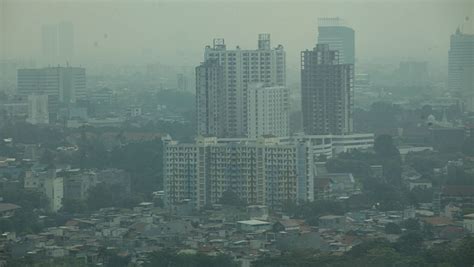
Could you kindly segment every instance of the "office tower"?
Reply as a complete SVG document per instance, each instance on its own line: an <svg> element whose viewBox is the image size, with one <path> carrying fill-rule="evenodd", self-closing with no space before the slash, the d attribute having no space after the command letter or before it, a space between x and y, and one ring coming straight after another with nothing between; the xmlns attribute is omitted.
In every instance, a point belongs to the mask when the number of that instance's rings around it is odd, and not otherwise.
<svg viewBox="0 0 474 267"><path fill-rule="evenodd" d="M287 201L312 201L314 197L314 187L313 152L308 147L310 142L294 142L282 143L276 138L262 138L257 140L241 139L218 139L214 137L199 137L195 143L184 144L168 139L164 140L164 187L166 204L171 205L188 199L199 209L219 202L226 191L230 191L236 194L244 203L267 205L272 208L278 208Z"/></svg>
<svg viewBox="0 0 474 267"><path fill-rule="evenodd" d="M461 32L459 27L450 39L450 49L448 55L448 88L455 93L459 94L463 99L468 110L474 111L474 34L466 34Z"/></svg>
<svg viewBox="0 0 474 267"><path fill-rule="evenodd" d="M226 124L227 126L226 116L225 101L224 70L217 60L209 59L196 68L196 102L197 124L197 129L198 135L207 136L226 136Z"/></svg>
<svg viewBox="0 0 474 267"><path fill-rule="evenodd" d="M340 18L319 18L318 21L318 35L317 44L328 44L330 49L339 51L339 56L340 64L355 64L355 35L353 29L345 25L346 23Z"/></svg>
<svg viewBox="0 0 474 267"><path fill-rule="evenodd" d="M247 135L247 108L248 84L251 83L261 82L267 85L285 86L286 82L285 57L285 51L281 45L273 49L271 47L270 38L270 34L260 34L258 41L258 49L254 50L245 50L238 47L233 50L227 50L223 39L214 39L213 47L207 46L205 50L204 60L215 59L223 69L224 75L224 85L225 97L224 102L225 112L220 116L225 116L226 125L224 133L226 137L243 137Z"/></svg>
<svg viewBox="0 0 474 267"><path fill-rule="evenodd" d="M43 94L48 96L49 109L50 113L56 113L59 104L66 104L74 103L78 100L82 100L86 98L86 77L84 68L72 67L46 67L48 68L28 69L19 69L17 73L17 87L19 95L30 95Z"/></svg>
<svg viewBox="0 0 474 267"><path fill-rule="evenodd" d="M250 138L257 138L265 135L282 136L289 136L289 92L288 88L281 86L266 86L261 83L254 83L249 85L248 89L247 106L248 115L247 117L248 121L247 124L248 132L247 136Z"/></svg>
<svg viewBox="0 0 474 267"><path fill-rule="evenodd" d="M74 28L72 23L68 22L63 22L56 24L42 25L42 40L43 56L46 64L63 64L67 62L71 62L74 54Z"/></svg>
<svg viewBox="0 0 474 267"><path fill-rule="evenodd" d="M308 50L301 52L301 77L302 99L303 124L304 132L311 135L328 134L344 134L352 132L353 126L353 65L349 64L340 64L338 51L331 50L327 44L318 44L312 51Z"/></svg>
<svg viewBox="0 0 474 267"><path fill-rule="evenodd" d="M28 95L27 102L28 100L28 116L27 121L32 124L49 124L48 98L48 96L46 95Z"/></svg>

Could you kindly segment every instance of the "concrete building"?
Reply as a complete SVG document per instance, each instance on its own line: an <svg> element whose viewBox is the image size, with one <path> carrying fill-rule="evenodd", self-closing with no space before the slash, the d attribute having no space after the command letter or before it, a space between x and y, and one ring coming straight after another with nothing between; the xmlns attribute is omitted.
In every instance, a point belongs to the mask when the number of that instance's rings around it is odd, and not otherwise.
<svg viewBox="0 0 474 267"><path fill-rule="evenodd" d="M279 45L275 48L271 49L270 34L260 34L258 41L258 49L254 50L245 50L238 47L233 50L227 50L224 39L214 39L213 47L206 45L204 56L205 61L213 59L223 68L223 74L224 84L223 88L224 96L223 104L225 108L225 112L218 114L224 116L225 126L224 133L219 137L243 137L247 135L247 117L248 113L247 109L248 85L251 83L256 83L260 82L266 85L286 86L285 52L282 45ZM202 84L196 84L198 93L202 91Z"/></svg>
<svg viewBox="0 0 474 267"><path fill-rule="evenodd" d="M232 191L243 201L249 204L267 205L272 208L279 208L283 202L291 200L313 201L313 192L314 171L312 165L314 161L312 151L307 143L294 142L290 143L280 143L279 138L260 138L256 140L220 140L214 137L205 138L201 137L191 144L181 144L168 138L164 139L165 146L164 153L164 182L165 202L169 205L188 199L192 201L197 209L219 202L224 192Z"/></svg>
<svg viewBox="0 0 474 267"><path fill-rule="evenodd" d="M32 124L49 124L48 98L48 96L46 95L29 95L28 98L28 115L27 122L31 123Z"/></svg>
<svg viewBox="0 0 474 267"><path fill-rule="evenodd" d="M197 125L197 131L198 135L207 136L216 136L221 137L227 135L226 130L226 115L225 100L224 71L223 67L219 65L219 61L209 59L196 68L196 103Z"/></svg>
<svg viewBox="0 0 474 267"><path fill-rule="evenodd" d="M301 52L301 77L302 99L303 125L304 133L312 135L320 135L331 134L340 135L352 132L353 128L353 82L354 76L353 65L349 64L341 64L339 60L339 52L335 50L331 50L327 44L318 44L312 51L308 50Z"/></svg>
<svg viewBox="0 0 474 267"><path fill-rule="evenodd" d="M247 120L247 127L248 131L247 136L250 138L256 138L264 135L283 136L289 136L289 92L288 88L281 86L264 86L264 83L249 84L247 102L247 109L248 113Z"/></svg>
<svg viewBox="0 0 474 267"><path fill-rule="evenodd" d="M474 48L474 34L468 34L462 33L459 27L454 34L450 38L450 47L448 55L448 88L454 92L459 94L464 100L465 108L471 111L474 111Z"/></svg>
<svg viewBox="0 0 474 267"><path fill-rule="evenodd" d="M317 44L328 44L330 49L330 50L334 50L339 51L340 61L341 64L355 64L355 34L353 29L347 26L345 21L340 18L318 18L318 33Z"/></svg>
<svg viewBox="0 0 474 267"><path fill-rule="evenodd" d="M52 113L56 113L60 104L67 104L74 103L78 100L82 100L87 97L86 86L86 76L84 68L74 67L45 67L47 68L27 69L19 69L17 76L17 87L19 95L29 95L42 94L48 96L49 112Z"/></svg>
<svg viewBox="0 0 474 267"><path fill-rule="evenodd" d="M64 190L63 179L62 177L57 177L55 168L50 170L38 171L27 171L25 175L24 182L24 188L31 190L36 190L45 194L45 195L48 200L48 209L52 212L56 212L62 207L63 191Z"/></svg>
<svg viewBox="0 0 474 267"><path fill-rule="evenodd" d="M64 199L70 199L83 200L87 199L88 192L91 188L97 184L97 173L90 171L82 172L78 169L72 170L65 171L63 175L64 177Z"/></svg>

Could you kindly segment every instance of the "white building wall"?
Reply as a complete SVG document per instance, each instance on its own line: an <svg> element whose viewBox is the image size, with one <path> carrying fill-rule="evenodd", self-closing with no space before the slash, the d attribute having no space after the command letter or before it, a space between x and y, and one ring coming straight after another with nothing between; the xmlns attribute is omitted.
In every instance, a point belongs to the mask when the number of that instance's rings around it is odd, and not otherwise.
<svg viewBox="0 0 474 267"><path fill-rule="evenodd" d="M46 95L29 95L28 98L28 116L27 121L32 124L49 124L48 98L48 96Z"/></svg>
<svg viewBox="0 0 474 267"><path fill-rule="evenodd" d="M248 138L256 138L264 135L283 136L289 136L289 91L286 87L278 86L265 86L261 83L249 85L247 103L247 112L248 110L247 122Z"/></svg>
<svg viewBox="0 0 474 267"><path fill-rule="evenodd" d="M248 84L260 82L269 85L274 85L285 86L286 82L285 51L281 45L274 49L270 49L270 41L259 49L253 50L243 50L238 47L234 50L227 50L223 39L216 39L214 42L214 47L207 46L204 55L205 60L212 59L216 59L224 70L224 85L226 94L225 101L226 110L225 114L227 123L226 137L243 137L247 135L247 116L248 112L246 107L248 94Z"/></svg>

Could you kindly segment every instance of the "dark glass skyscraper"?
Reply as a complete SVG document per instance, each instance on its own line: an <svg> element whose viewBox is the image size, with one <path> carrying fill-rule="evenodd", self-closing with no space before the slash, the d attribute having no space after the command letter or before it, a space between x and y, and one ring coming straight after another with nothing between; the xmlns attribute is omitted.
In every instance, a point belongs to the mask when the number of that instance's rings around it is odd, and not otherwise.
<svg viewBox="0 0 474 267"><path fill-rule="evenodd" d="M355 64L355 34L353 29L349 27L345 26L343 20L339 18L319 18L318 21L318 37L317 44L328 44L330 49L339 51L339 64Z"/></svg>

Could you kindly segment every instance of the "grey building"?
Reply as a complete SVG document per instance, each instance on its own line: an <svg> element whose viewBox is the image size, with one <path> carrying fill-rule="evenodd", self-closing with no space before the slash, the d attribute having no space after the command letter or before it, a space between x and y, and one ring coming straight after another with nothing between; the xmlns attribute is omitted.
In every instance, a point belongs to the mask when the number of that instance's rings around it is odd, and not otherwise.
<svg viewBox="0 0 474 267"><path fill-rule="evenodd" d="M42 28L42 47L43 57L46 64L63 64L67 61L71 62L74 54L74 28L72 23L68 22L60 22L62 23L43 25Z"/></svg>
<svg viewBox="0 0 474 267"><path fill-rule="evenodd" d="M217 60L213 60L209 59L196 68L196 104L197 126L198 135L207 136L226 136L226 111L224 103L226 93L224 89L224 69Z"/></svg>
<svg viewBox="0 0 474 267"><path fill-rule="evenodd" d="M452 91L457 93L464 98L465 104L467 109L474 111L474 61L474 34L466 34L461 32L459 28L458 28L455 33L451 35L450 42L450 47L448 55L448 88Z"/></svg>
<svg viewBox="0 0 474 267"><path fill-rule="evenodd" d="M301 77L302 99L303 124L304 132L311 135L332 134L344 134L352 132L353 128L353 85L354 73L352 64L341 64L339 60L339 52L335 50L331 50L328 44L319 44L312 50L301 51Z"/></svg>
<svg viewBox="0 0 474 267"><path fill-rule="evenodd" d="M59 104L67 104L74 103L78 100L85 99L87 95L86 90L86 74L84 68L76 67L47 67L45 68L39 68L19 69L17 75L17 86L18 94L23 95L37 95L39 94L48 95L48 102L50 113L55 113Z"/></svg>

